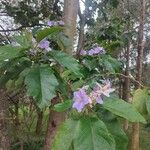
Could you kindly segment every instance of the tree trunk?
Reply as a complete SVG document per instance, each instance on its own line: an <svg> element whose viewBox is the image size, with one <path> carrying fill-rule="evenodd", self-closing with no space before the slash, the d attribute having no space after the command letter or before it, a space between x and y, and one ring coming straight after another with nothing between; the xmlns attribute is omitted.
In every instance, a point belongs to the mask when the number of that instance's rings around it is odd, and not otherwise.
<svg viewBox="0 0 150 150"><path fill-rule="evenodd" d="M65 113L60 113L49 110L49 116L47 130L46 138L44 148L44 150L51 150L52 144L57 131L60 125L65 119Z"/></svg>
<svg viewBox="0 0 150 150"><path fill-rule="evenodd" d="M77 16L78 12L79 0L64 0L64 17L65 29L65 33L68 37L70 40L71 44L70 44L71 46L65 49L66 52L71 55L73 54L73 52L74 38L76 34L76 24ZM49 116L48 124L47 129L45 141L44 150L50 150L52 145L53 140L56 133L60 124L65 120L66 114L64 113L60 113L52 111L50 111ZM52 104L58 103L59 100L56 98L54 98L52 102Z"/></svg>
<svg viewBox="0 0 150 150"><path fill-rule="evenodd" d="M65 29L65 33L68 37L70 39L71 45L70 47L66 48L66 50L65 50L67 53L72 55L73 53L73 47L75 39L74 40L76 33L76 23L78 11L79 5L79 0L64 0L64 20L66 28Z"/></svg>
<svg viewBox="0 0 150 150"><path fill-rule="evenodd" d="M84 37L84 29L86 21L86 17L85 14L81 14L80 6L79 4L78 16L79 14L80 21L79 26L80 24L79 33L78 44L77 49L77 53L76 53L78 57L80 55L80 51L81 51L83 47Z"/></svg>
<svg viewBox="0 0 150 150"><path fill-rule="evenodd" d="M10 141L8 133L8 128L10 120L9 119L9 104L8 97L5 91L1 90L0 91L0 150L10 150Z"/></svg>
<svg viewBox="0 0 150 150"><path fill-rule="evenodd" d="M144 45L143 38L144 23L145 9L145 0L140 0L141 5L140 10L141 8L140 12L139 25L138 43L137 53L138 52L137 60L136 64L137 62L137 72L136 77L137 81L140 81L138 82L141 83L142 79L142 73L143 57L143 50L144 46L143 43ZM132 137L131 150L139 150L139 132L140 128L139 123L134 123L132 126ZM140 85L141 84L137 84L136 85L137 88L141 88Z"/></svg>
<svg viewBox="0 0 150 150"><path fill-rule="evenodd" d="M128 40L128 43L126 53L126 63L125 74L127 77L127 78L124 78L124 86L123 95L123 99L128 102L129 102L130 92L130 79L128 77L129 77L129 68L130 54L130 44ZM124 129L125 131L128 130L128 120L125 120L124 125Z"/></svg>

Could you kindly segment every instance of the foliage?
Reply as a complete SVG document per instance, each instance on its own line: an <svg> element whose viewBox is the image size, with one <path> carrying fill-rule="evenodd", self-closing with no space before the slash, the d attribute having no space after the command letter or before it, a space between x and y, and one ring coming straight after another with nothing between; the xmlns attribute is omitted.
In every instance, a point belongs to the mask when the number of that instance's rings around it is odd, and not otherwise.
<svg viewBox="0 0 150 150"><path fill-rule="evenodd" d="M70 46L70 41L63 31L65 27L58 25L34 28L31 32L24 31L19 35L15 35L12 39L13 43L6 45L0 47L0 87L12 91L25 89L27 96L32 98L30 103L35 105L37 111L43 111L47 108L60 113L67 112L69 117L66 120L60 127L53 142L53 150L63 149L66 150L96 150L100 149L115 150L127 150L128 139L120 124L120 120L125 119L131 122L137 122L144 123L149 122L150 110L150 98L148 89L139 89L133 93L133 104L130 104L121 99L119 99L117 89L114 94L115 98L111 92L118 88L118 82L119 78L115 75L121 74L124 70L123 65L126 64L118 59L118 55L122 55L129 42L132 41L135 34L134 29L128 32L127 25L128 21L125 17L121 18L118 14L114 15L114 9L117 9L120 3L118 0L94 1L85 0L85 4L86 8L83 14L85 17L85 25L87 25L87 29L85 35L84 52L87 53L76 57L71 56L64 51ZM8 3L2 3L5 5L7 13L11 16L15 18L15 21L23 26L31 26L38 25L40 20L42 20L47 17L54 18L59 18L61 8L57 5L59 1L58 1L45 4L46 0L41 2L41 8L37 3L35 11L33 8L35 1L24 1L22 2L18 2L18 7L9 5ZM46 14L46 10L49 9L49 5L54 5L50 3L55 3L55 7L59 9L57 12L59 15L55 17L54 9L50 16ZM99 52L89 53L98 48L102 49ZM99 13L96 20L94 12ZM29 105L28 102L22 102L26 105ZM41 17L40 12L44 15ZM33 5L28 5L29 2Z"/></svg>
<svg viewBox="0 0 150 150"><path fill-rule="evenodd" d="M126 101L121 100L117 99L119 100L111 98L104 102L103 107L108 110L115 114L115 115L125 118L130 121L133 122L139 122L146 123L145 119L143 118L131 104L124 102Z"/></svg>
<svg viewBox="0 0 150 150"><path fill-rule="evenodd" d="M54 73L49 66L45 65L41 66L32 66L34 67L30 69L29 72L25 78L25 84L27 89L27 93L28 95L33 97L36 101L36 102L40 108L42 108L49 105L49 100L53 99L56 95L55 90L56 92L56 87L58 86L58 82L56 77L55 77Z"/></svg>
<svg viewBox="0 0 150 150"><path fill-rule="evenodd" d="M104 149L115 149L115 144L113 139L110 135L106 127L103 122L96 118L94 117L84 116L77 119L68 119L61 127L58 133L55 138L56 139L54 143L52 148L53 150L57 150L61 147L62 150L68 150L72 149L77 150L83 149L81 150L89 150L93 149L94 150L98 150L99 148Z"/></svg>

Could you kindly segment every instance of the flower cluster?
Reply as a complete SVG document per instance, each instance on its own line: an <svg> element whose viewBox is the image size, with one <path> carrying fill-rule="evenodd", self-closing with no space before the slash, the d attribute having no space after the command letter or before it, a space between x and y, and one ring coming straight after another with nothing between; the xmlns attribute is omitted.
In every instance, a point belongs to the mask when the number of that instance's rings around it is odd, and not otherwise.
<svg viewBox="0 0 150 150"><path fill-rule="evenodd" d="M47 51L47 52L51 51L51 48L49 46L50 42L46 39L44 39L41 41L40 42L38 45L38 47Z"/></svg>
<svg viewBox="0 0 150 150"><path fill-rule="evenodd" d="M85 56L86 55L90 55L91 56L101 54L105 54L106 52L103 47L96 46L98 47L95 47L87 51L83 50L80 51L80 55Z"/></svg>
<svg viewBox="0 0 150 150"><path fill-rule="evenodd" d="M77 91L74 92L73 99L74 102L72 107L76 109L77 109L78 112L81 112L85 106L89 104L91 106L97 103L99 104L103 104L103 96L109 97L112 92L116 90L112 88L111 89L111 84L109 80L105 80L107 81L104 81L104 85L100 85L99 83L96 83L96 85L92 91L91 91L88 95L86 90L85 87L82 88Z"/></svg>
<svg viewBox="0 0 150 150"><path fill-rule="evenodd" d="M47 23L47 25L51 27L52 26L64 26L64 22L62 20L58 21L50 21L50 19Z"/></svg>

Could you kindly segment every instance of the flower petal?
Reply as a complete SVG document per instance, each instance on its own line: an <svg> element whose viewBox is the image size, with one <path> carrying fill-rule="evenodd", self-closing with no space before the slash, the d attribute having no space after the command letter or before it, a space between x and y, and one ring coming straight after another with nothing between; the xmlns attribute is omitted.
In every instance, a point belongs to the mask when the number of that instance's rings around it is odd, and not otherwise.
<svg viewBox="0 0 150 150"><path fill-rule="evenodd" d="M100 104L103 104L103 101L100 95L98 98L97 96L96 102Z"/></svg>

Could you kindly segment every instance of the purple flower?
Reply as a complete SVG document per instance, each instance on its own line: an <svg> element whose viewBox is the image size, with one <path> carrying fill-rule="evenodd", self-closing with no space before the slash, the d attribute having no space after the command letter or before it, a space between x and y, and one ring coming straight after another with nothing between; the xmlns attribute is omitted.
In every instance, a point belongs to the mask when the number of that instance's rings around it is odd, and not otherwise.
<svg viewBox="0 0 150 150"><path fill-rule="evenodd" d="M106 96L106 97L110 97L110 93L114 92L116 90L112 88L111 89L111 84L109 80L106 80L104 81L105 85L103 87L99 84L97 82L97 85L99 88L98 92Z"/></svg>
<svg viewBox="0 0 150 150"><path fill-rule="evenodd" d="M65 25L64 21L61 20L57 22L60 26L64 26Z"/></svg>
<svg viewBox="0 0 150 150"><path fill-rule="evenodd" d="M96 102L100 104L103 104L103 100L102 100L101 96L99 96L96 98Z"/></svg>
<svg viewBox="0 0 150 150"><path fill-rule="evenodd" d="M100 54L103 50L103 48L101 47L96 47L95 49L94 47L95 54Z"/></svg>
<svg viewBox="0 0 150 150"><path fill-rule="evenodd" d="M52 26L54 25L54 21L50 21L50 19L47 23L47 25L51 27Z"/></svg>
<svg viewBox="0 0 150 150"><path fill-rule="evenodd" d="M91 97L92 101L95 101L100 104L103 104L103 101L101 97L101 92L99 90L101 89L97 86L95 86L93 90L90 94L90 99Z"/></svg>
<svg viewBox="0 0 150 150"><path fill-rule="evenodd" d="M72 107L77 109L78 113L79 111L80 113L85 106L86 105L90 103L90 99L88 95L87 95L85 90L83 89L81 89L75 92L74 93L73 102L74 100L73 106Z"/></svg>
<svg viewBox="0 0 150 150"><path fill-rule="evenodd" d="M88 51L88 54L92 56L92 55L96 54L95 53L94 49L92 49Z"/></svg>
<svg viewBox="0 0 150 150"><path fill-rule="evenodd" d="M104 51L103 47L96 47L94 48L90 50L89 50L88 54L92 56L93 55L101 54L105 54L105 49Z"/></svg>
<svg viewBox="0 0 150 150"><path fill-rule="evenodd" d="M85 55L88 53L84 50L81 50L80 53L80 55L84 56Z"/></svg>
<svg viewBox="0 0 150 150"><path fill-rule="evenodd" d="M45 39L41 41L40 42L38 46L39 48L44 49L48 51L50 50L49 46L50 42L47 40Z"/></svg>
<svg viewBox="0 0 150 150"><path fill-rule="evenodd" d="M111 84L109 80L104 80L106 81L102 82L106 84L103 86L101 86L98 82L97 84L94 88L92 92L90 93L90 97L92 100L93 102L93 100L100 104L104 104L103 103L102 95L103 96L109 97L112 92L116 90L112 88L111 89Z"/></svg>

